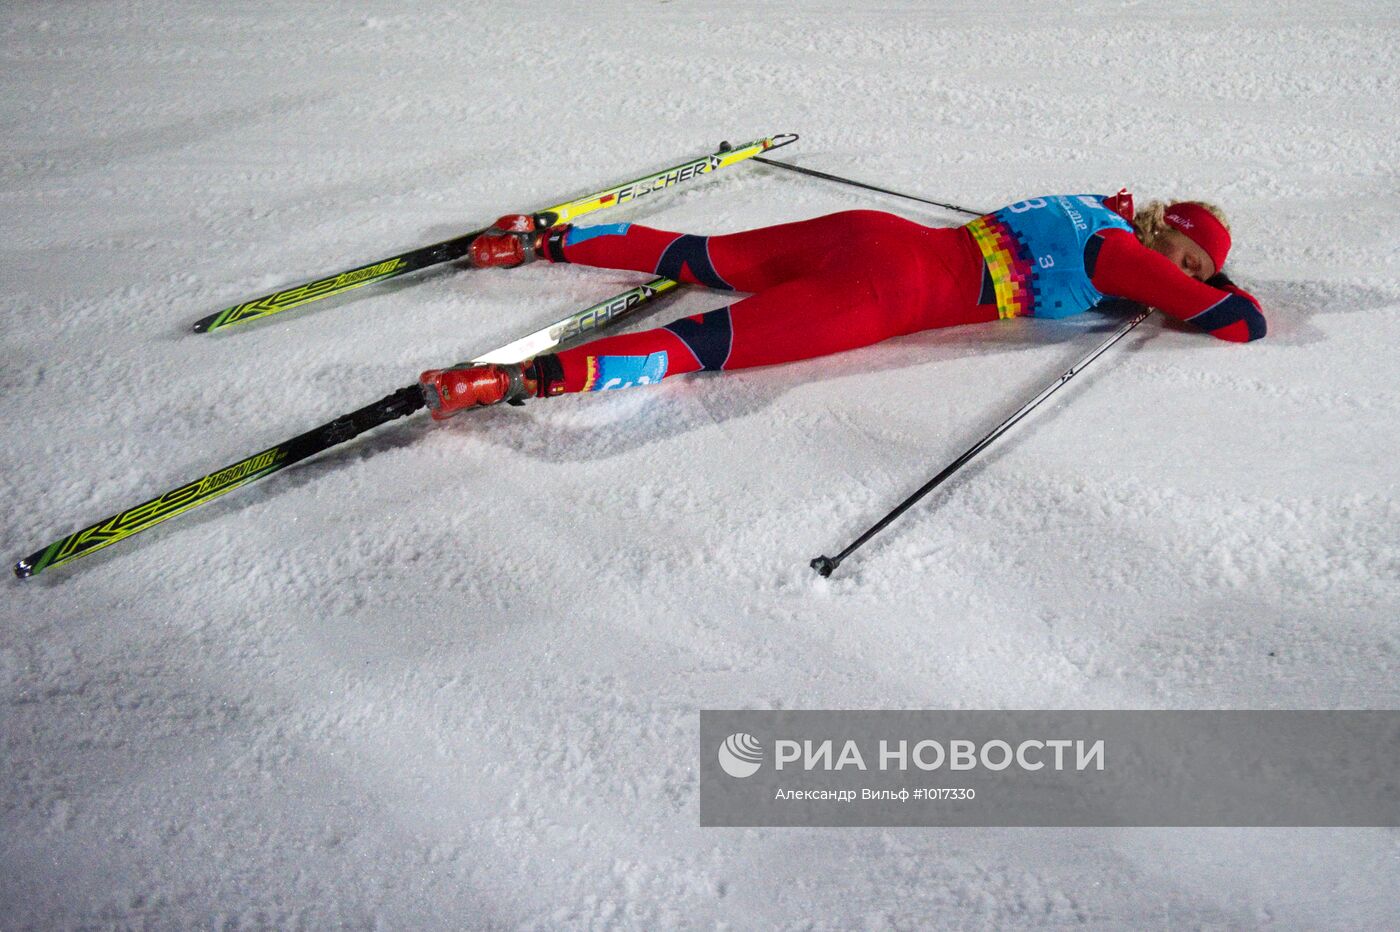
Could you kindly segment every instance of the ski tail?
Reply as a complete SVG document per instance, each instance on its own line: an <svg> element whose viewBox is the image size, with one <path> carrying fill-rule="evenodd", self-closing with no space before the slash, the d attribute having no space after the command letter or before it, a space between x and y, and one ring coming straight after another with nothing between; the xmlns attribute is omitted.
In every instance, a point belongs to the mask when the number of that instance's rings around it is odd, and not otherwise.
<svg viewBox="0 0 1400 932"><path fill-rule="evenodd" d="M14 563L15 576L26 578L79 559L280 470L346 442L367 431L401 417L412 415L427 405L419 383L415 382L365 407L345 415L304 434L215 471L66 536ZM476 362L519 362L556 347L586 338L628 315L649 301L678 287L674 280L658 278L576 312L526 337L474 358Z"/></svg>
<svg viewBox="0 0 1400 932"><path fill-rule="evenodd" d="M60 566L144 531L158 524L354 437L381 424L413 413L427 404L416 384L401 389L376 402L281 444L259 452L79 530L18 561L13 568L17 577L26 578L56 566Z"/></svg>
<svg viewBox="0 0 1400 932"><path fill-rule="evenodd" d="M222 310L197 321L192 328L195 333L206 333L276 314L305 304L435 265L464 257L477 232L413 251L266 295Z"/></svg>
<svg viewBox="0 0 1400 932"><path fill-rule="evenodd" d="M678 287L679 283L669 278L658 277L578 312L511 343L471 359L470 364L521 362L540 354L590 337L633 311L641 305Z"/></svg>
<svg viewBox="0 0 1400 932"><path fill-rule="evenodd" d="M571 222L584 215L602 209L624 204L752 158L772 149L788 145L800 138L795 134L780 134L736 146L723 143L715 152L609 189L539 211L535 215L538 226L545 227Z"/></svg>
<svg viewBox="0 0 1400 932"><path fill-rule="evenodd" d="M212 333L238 324L257 320L319 300L435 265L460 259L466 255L473 240L483 233L482 229L436 244L416 249L256 298L224 309L199 320L192 327L196 333ZM723 145L716 151L634 180L539 210L534 213L538 225L544 227L570 222L589 213L627 203L730 166L797 140L797 134L779 134L736 146Z"/></svg>

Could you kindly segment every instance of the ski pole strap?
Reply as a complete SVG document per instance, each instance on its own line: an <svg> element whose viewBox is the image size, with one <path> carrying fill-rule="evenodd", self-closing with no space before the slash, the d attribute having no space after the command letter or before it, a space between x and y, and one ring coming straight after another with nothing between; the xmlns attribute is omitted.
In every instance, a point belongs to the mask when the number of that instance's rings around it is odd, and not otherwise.
<svg viewBox="0 0 1400 932"><path fill-rule="evenodd" d="M933 200L850 179L845 177L759 156L754 156L754 161L802 174L856 187L934 206L976 217L984 215L986 211L975 210L957 205Z"/></svg>
<svg viewBox="0 0 1400 932"><path fill-rule="evenodd" d="M1072 366L1029 401L863 533L835 557L823 555L810 560L810 566L824 577L829 577L844 560L920 500L940 485L1027 415L1149 316L1152 309L1139 306L1140 310L1109 338Z"/></svg>

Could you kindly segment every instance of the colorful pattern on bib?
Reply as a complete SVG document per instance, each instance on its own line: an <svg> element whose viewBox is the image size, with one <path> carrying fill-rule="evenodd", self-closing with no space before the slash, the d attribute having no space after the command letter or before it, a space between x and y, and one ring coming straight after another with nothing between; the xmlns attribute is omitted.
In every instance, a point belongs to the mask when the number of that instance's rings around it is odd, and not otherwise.
<svg viewBox="0 0 1400 932"><path fill-rule="evenodd" d="M996 214L982 216L966 225L982 253L995 291L995 297L999 318L1032 315L1035 301L1032 283L1034 264L1010 228L996 219Z"/></svg>
<svg viewBox="0 0 1400 932"><path fill-rule="evenodd" d="M1104 195L1081 194L1038 197L1016 203L974 220L966 226L983 255L993 287L999 317L1032 316L1054 318L1080 313L1098 304L1105 296L1093 286L1084 262L1084 249L1095 232L1114 228L1132 231L1131 225L1103 204Z"/></svg>

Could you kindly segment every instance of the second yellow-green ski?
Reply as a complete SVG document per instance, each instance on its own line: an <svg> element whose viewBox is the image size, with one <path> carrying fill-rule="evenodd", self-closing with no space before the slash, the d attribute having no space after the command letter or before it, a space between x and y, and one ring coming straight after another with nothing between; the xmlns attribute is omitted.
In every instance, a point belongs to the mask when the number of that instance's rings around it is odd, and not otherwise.
<svg viewBox="0 0 1400 932"><path fill-rule="evenodd" d="M215 332L237 324L261 319L318 300L435 265L460 259L466 255L473 240L484 232L484 228L452 239L367 263L228 307L196 322L192 329L199 333ZM714 152L615 186L533 212L540 228L570 222L591 212L626 203L745 160L797 140L797 134L779 134L736 146L722 145Z"/></svg>
<svg viewBox="0 0 1400 932"><path fill-rule="evenodd" d="M67 535L15 562L13 569L17 577L26 578L73 561L132 536L223 495L346 442L363 433L401 417L412 415L427 405L422 385L414 382L377 401L298 436L261 451ZM660 276L577 312L508 344L473 358L471 362L515 362L583 340L618 322L652 300L674 291L679 283Z"/></svg>

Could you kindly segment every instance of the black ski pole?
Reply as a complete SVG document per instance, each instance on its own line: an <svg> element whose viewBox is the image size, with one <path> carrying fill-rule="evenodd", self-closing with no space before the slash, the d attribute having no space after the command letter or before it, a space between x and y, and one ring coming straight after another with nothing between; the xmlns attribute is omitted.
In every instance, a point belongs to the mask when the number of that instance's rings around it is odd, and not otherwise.
<svg viewBox="0 0 1400 932"><path fill-rule="evenodd" d="M942 208L976 217L982 216L985 212L904 193L805 167L764 157L754 156L752 160L768 165L819 178L853 186Z"/></svg>
<svg viewBox="0 0 1400 932"><path fill-rule="evenodd" d="M1151 312L1151 308L1143 308L1108 339L1079 361L930 480L870 528L834 557L818 556L809 563L822 577L829 577L844 560L925 496L936 488L1023 418L1144 320Z"/></svg>

